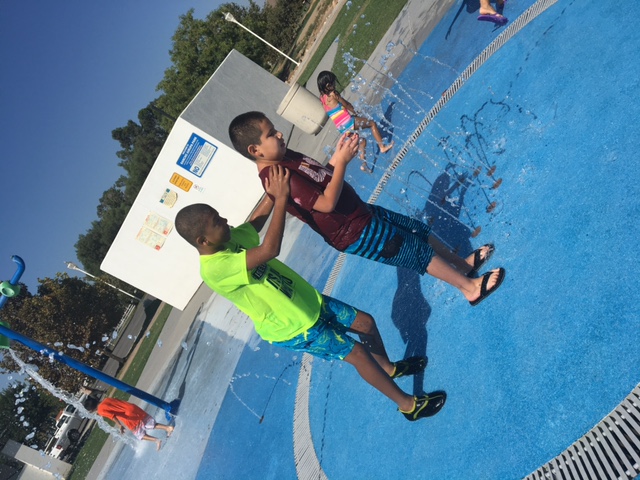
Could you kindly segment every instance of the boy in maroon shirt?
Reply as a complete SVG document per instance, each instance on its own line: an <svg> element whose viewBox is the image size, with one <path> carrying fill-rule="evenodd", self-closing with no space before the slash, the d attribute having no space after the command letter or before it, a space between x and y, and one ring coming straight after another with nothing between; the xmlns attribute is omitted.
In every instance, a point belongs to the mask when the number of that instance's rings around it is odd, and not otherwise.
<svg viewBox="0 0 640 480"><path fill-rule="evenodd" d="M338 250L387 264L411 269L421 274L427 273L459 289L472 306L477 305L500 286L505 276L504 268L492 270L475 279L478 270L490 257L494 250L493 245L485 245L464 259L452 253L432 235L430 227L416 220L378 206L365 203L344 179L347 165L358 151L358 136L350 131L340 138L335 153L329 162L332 167L325 167L313 159L287 149L281 133L276 130L271 121L261 112L248 112L235 118L229 126L229 135L235 150L256 163L263 186L271 165L282 165L290 171L290 196L286 210L301 220L322 236L325 241Z"/></svg>

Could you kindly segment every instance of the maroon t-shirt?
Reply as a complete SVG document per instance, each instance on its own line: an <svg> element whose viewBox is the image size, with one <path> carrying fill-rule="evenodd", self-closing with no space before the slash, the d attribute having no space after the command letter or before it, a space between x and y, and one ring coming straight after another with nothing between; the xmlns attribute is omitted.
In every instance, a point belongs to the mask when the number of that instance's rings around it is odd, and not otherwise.
<svg viewBox="0 0 640 480"><path fill-rule="evenodd" d="M348 183L344 182L341 194L334 211L329 213L320 212L313 209L318 197L322 194L332 178L332 171L318 162L302 154L288 149L284 159L280 164L290 170L290 195L287 205L287 212L295 216L307 224L324 238L324 240L338 250L344 250L359 239L363 230L371 222L371 213L366 204ZM258 172L263 185L268 177L269 168L265 168Z"/></svg>

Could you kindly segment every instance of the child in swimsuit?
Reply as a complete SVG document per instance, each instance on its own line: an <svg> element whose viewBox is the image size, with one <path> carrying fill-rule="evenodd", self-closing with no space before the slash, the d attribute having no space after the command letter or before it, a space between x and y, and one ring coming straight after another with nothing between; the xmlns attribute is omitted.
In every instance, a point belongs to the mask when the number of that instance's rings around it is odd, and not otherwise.
<svg viewBox="0 0 640 480"><path fill-rule="evenodd" d="M335 88L338 83L335 74L329 71L323 71L318 75L317 82L318 88L321 95L320 99L323 106L328 115L341 133L352 131L357 129L370 128L375 139L380 149L381 153L385 153L393 147L394 141L389 144L384 144L382 137L376 124L374 121L357 115L352 104L347 101L337 92ZM360 156L362 163L361 170L371 174L371 170L368 166L365 158L366 140L361 138L359 146Z"/></svg>

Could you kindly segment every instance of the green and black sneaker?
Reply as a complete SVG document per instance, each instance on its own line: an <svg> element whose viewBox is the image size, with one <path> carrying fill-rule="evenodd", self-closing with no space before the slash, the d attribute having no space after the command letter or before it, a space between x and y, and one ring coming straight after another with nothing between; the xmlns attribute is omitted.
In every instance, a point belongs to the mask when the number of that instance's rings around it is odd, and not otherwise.
<svg viewBox="0 0 640 480"><path fill-rule="evenodd" d="M415 405L412 411L408 412L398 410L410 421L414 421L435 415L442 409L446 401L446 392L442 391L435 391L420 397L414 397Z"/></svg>
<svg viewBox="0 0 640 480"><path fill-rule="evenodd" d="M395 369L392 375L390 375L392 379L394 379L405 376L414 375L422 372L426 368L428 360L427 356L417 356L391 363L394 365Z"/></svg>

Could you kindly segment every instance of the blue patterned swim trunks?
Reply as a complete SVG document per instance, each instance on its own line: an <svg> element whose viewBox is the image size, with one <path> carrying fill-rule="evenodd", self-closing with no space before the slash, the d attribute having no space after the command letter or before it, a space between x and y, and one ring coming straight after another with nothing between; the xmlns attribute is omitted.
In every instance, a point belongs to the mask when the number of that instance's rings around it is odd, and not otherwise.
<svg viewBox="0 0 640 480"><path fill-rule="evenodd" d="M315 324L305 332L285 341L279 342L272 342L273 345L280 346L291 350L306 352L315 356L329 360L337 359L342 360L351 352L356 342L352 337L346 334L356 317L358 311L353 307L331 297L322 295L323 301L319 318Z"/></svg>

